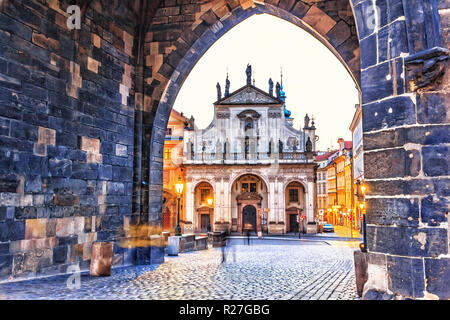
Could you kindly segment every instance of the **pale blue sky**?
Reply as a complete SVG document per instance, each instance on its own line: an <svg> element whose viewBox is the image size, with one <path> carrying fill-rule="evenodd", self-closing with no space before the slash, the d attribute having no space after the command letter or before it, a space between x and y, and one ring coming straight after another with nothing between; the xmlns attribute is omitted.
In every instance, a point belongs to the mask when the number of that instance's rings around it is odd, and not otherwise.
<svg viewBox="0 0 450 320"><path fill-rule="evenodd" d="M283 69L283 83L287 98L286 103L294 119L294 127L298 129L306 113L314 116L319 137L318 148L324 150L332 145L337 148L337 140L340 136L347 140L352 140L349 128L358 100L358 93L354 81L345 68L329 49L304 30L284 20L267 14L253 16L245 20L223 35L203 56L194 67L184 83L175 101L174 108L188 116L193 115L200 130L207 127L213 119L213 104L217 99L216 83L220 82L224 94L226 74L228 68L231 93L246 84L245 68L249 62L252 66L256 87L268 92L268 81L270 76L275 83L280 80L280 69Z"/></svg>

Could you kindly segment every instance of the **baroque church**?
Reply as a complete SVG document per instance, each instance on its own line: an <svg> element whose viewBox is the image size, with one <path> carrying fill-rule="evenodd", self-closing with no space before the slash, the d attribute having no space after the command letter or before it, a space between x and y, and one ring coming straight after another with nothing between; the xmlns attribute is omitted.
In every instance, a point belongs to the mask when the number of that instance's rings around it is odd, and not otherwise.
<svg viewBox="0 0 450 320"><path fill-rule="evenodd" d="M317 136L314 122L306 114L303 128L294 128L291 113L286 106L286 98L282 83L277 82L274 93L273 80L269 79L268 93L252 85L251 66L246 68L247 82L242 88L230 93L230 82L227 75L224 95L222 95L220 83L217 84L217 100L214 104L214 118L208 127L202 130L192 126L184 130L183 163L186 184L185 195L184 232L189 233L212 231L227 231L233 233L242 233L248 231L278 234L301 231L315 234L317 230L315 215L316 209L316 174L317 166L315 162Z"/></svg>

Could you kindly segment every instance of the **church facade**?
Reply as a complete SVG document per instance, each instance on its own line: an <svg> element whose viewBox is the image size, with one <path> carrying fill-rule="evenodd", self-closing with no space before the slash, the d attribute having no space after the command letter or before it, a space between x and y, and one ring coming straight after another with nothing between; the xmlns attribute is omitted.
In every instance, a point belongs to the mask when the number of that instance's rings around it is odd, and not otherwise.
<svg viewBox="0 0 450 320"><path fill-rule="evenodd" d="M285 104L286 97L281 84L277 83L275 96L273 92L273 81L269 79L269 92L265 92L251 84L251 66L247 66L247 84L230 94L228 76L223 97L219 83L217 87L217 100L214 104L214 119L206 129L191 129L184 132L183 165L185 169L186 188L184 232L224 231L242 233L248 230L276 234L303 231L311 233L316 232L316 165L315 161L316 128L307 115L302 129L293 128L293 119Z"/></svg>

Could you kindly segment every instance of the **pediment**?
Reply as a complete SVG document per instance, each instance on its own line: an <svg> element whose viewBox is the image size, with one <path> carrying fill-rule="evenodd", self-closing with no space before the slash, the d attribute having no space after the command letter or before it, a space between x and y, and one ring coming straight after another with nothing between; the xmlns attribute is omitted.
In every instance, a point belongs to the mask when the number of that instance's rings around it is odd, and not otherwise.
<svg viewBox="0 0 450 320"><path fill-rule="evenodd" d="M236 104L237 105L244 105L265 104L282 104L282 102L275 97L271 96L263 91L257 88L250 85L248 85L232 93L228 96L217 102L217 104L224 105Z"/></svg>

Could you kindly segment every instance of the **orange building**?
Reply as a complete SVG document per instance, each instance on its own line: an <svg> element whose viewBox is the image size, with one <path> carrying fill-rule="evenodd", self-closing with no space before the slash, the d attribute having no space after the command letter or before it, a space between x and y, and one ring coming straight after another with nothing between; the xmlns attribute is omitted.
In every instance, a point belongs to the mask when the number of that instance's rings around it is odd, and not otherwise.
<svg viewBox="0 0 450 320"><path fill-rule="evenodd" d="M330 222L332 217L328 213L328 201L329 203L328 194L328 189L329 187L328 182L328 178L327 167L329 159L334 155L340 151L337 150L322 152L317 156L315 160L318 165L317 172L317 202L317 212L316 216L320 222L326 221Z"/></svg>
<svg viewBox="0 0 450 320"><path fill-rule="evenodd" d="M362 108L360 104L356 105L355 112L350 128L353 138L353 149L352 153L353 159L353 179L355 194L358 194L358 185L361 193L360 185L364 185L364 166L363 143L362 114ZM355 196L354 201L354 211L356 214L355 226L360 230L361 230L363 222L362 212L365 207L365 203L362 197Z"/></svg>
<svg viewBox="0 0 450 320"><path fill-rule="evenodd" d="M352 150L352 141L345 141L341 138L338 139L339 147L339 151L331 156L326 167L328 180L328 207L327 222L331 223L335 225L340 225L350 227L354 218L352 212L353 195L352 162L351 154Z"/></svg>
<svg viewBox="0 0 450 320"><path fill-rule="evenodd" d="M178 204L175 186L180 179L185 185L185 173L182 165L183 159L183 140L184 130L190 130L193 125L193 118L189 119L185 117L182 113L172 110L167 127L164 146L163 185L163 211L162 209L163 221L162 226L164 231L168 231L173 233L177 223ZM180 226L183 227L185 200L184 194L186 189L184 186L180 201Z"/></svg>

